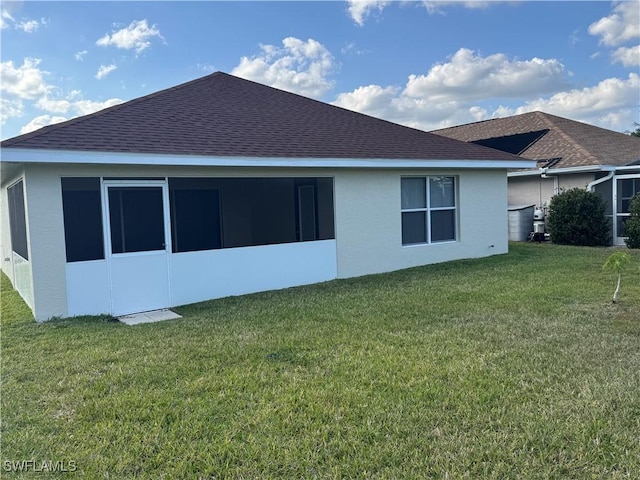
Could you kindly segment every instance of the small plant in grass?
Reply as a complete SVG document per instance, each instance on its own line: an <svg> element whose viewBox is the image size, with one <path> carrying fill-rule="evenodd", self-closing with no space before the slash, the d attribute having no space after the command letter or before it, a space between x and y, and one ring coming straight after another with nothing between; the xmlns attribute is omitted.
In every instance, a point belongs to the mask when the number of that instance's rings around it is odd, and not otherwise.
<svg viewBox="0 0 640 480"><path fill-rule="evenodd" d="M628 237L624 240L627 246L632 249L640 249L640 193L636 193L632 198L630 202L630 217L625 224L625 229L624 233Z"/></svg>
<svg viewBox="0 0 640 480"><path fill-rule="evenodd" d="M621 284L621 276L627 265L631 263L632 257L627 253L623 251L617 251L609 256L603 265L603 269L607 270L612 271L618 275L617 283L616 288L614 292L612 302L616 304L619 295Z"/></svg>

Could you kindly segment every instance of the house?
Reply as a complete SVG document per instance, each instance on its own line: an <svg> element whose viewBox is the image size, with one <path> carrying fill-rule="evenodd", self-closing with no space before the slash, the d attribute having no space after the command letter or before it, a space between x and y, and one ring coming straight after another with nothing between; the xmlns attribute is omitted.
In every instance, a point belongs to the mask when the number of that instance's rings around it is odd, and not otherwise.
<svg viewBox="0 0 640 480"><path fill-rule="evenodd" d="M222 73L216 73L85 116L2 141L1 188L2 268L40 321L51 318L93 314L121 315L165 308L210 299L376 273L456 259L507 253L507 169L534 167L535 163L500 151L412 129Z"/></svg>
<svg viewBox="0 0 640 480"><path fill-rule="evenodd" d="M624 245L624 224L630 215L629 203L633 195L640 192L640 138L616 132L538 111L437 130L432 133L505 151L538 162L535 169L510 170L508 174L508 205L536 205L545 210L554 194L566 189L586 188L601 195L612 223L612 244Z"/></svg>

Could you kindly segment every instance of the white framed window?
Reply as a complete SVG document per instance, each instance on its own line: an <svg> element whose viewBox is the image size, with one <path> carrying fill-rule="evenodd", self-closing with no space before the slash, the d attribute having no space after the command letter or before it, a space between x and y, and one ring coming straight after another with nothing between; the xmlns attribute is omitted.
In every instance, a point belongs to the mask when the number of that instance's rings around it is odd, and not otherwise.
<svg viewBox="0 0 640 480"><path fill-rule="evenodd" d="M430 176L420 177L412 176L410 177L401 177L401 205L402 227L402 245L426 244L457 241L457 205L456 176Z"/></svg>

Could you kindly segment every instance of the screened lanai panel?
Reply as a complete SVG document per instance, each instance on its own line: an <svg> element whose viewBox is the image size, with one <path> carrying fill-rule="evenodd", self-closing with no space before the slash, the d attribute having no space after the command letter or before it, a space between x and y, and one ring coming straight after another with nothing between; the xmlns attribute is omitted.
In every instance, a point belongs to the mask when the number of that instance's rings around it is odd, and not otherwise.
<svg viewBox="0 0 640 480"><path fill-rule="evenodd" d="M19 255L25 260L29 260L26 221L26 217L24 195L24 182L22 179L7 189L10 226L10 231L12 250Z"/></svg>
<svg viewBox="0 0 640 480"><path fill-rule="evenodd" d="M176 178L169 178L172 240L174 253L267 245L331 239L335 238L333 194L333 179L312 177L226 178Z"/></svg>
<svg viewBox="0 0 640 480"><path fill-rule="evenodd" d="M170 179L169 185L171 221L172 249L173 253L217 249L221 248L222 244L219 187L206 179L185 178L187 179Z"/></svg>
<svg viewBox="0 0 640 480"><path fill-rule="evenodd" d="M89 178L62 178L61 182L62 190L63 214L65 235L66 257L67 262L87 261L104 259L104 243L100 177L91 177Z"/></svg>

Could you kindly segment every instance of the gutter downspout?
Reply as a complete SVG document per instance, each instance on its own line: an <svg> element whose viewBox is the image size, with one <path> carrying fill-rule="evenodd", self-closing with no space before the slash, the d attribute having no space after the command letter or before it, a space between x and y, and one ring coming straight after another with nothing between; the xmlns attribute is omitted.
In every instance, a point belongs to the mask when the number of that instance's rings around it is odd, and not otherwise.
<svg viewBox="0 0 640 480"><path fill-rule="evenodd" d="M614 167L602 167L602 171L607 171L609 172L606 176L588 183L586 187L587 191L594 192L593 188L597 185L601 183L603 183L611 179L612 179L616 172L616 168Z"/></svg>
<svg viewBox="0 0 640 480"><path fill-rule="evenodd" d="M548 175L547 172L548 168L540 168L541 172L541 178L546 179L552 178L554 179L554 183L553 194L556 195L559 193L559 179L557 175Z"/></svg>

